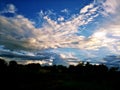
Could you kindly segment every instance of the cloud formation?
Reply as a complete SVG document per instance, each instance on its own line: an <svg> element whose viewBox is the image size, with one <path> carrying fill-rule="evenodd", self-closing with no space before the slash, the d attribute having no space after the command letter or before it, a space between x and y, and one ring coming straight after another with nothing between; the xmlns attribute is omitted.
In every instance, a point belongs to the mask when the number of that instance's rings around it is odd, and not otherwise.
<svg viewBox="0 0 120 90"><path fill-rule="evenodd" d="M22 51L13 51L1 48L0 51L0 58L2 58L6 60L7 61L15 60L16 61L20 64L25 64L34 63L38 63L42 65L61 65L68 66L68 62L67 64L66 60L63 60L60 55L57 54L52 52L44 51L40 51L33 53L35 52L30 52L24 51L20 50Z"/></svg>
<svg viewBox="0 0 120 90"><path fill-rule="evenodd" d="M7 4L3 11L0 12L0 14L9 13L16 13L17 9L16 8L13 4Z"/></svg>
<svg viewBox="0 0 120 90"><path fill-rule="evenodd" d="M61 11L61 12L66 13L70 12L69 11L68 9L64 9L62 10Z"/></svg>
<svg viewBox="0 0 120 90"><path fill-rule="evenodd" d="M86 6L82 9L81 9L80 13L86 13L90 10L88 9L91 9L95 6L92 4L90 4Z"/></svg>
<svg viewBox="0 0 120 90"><path fill-rule="evenodd" d="M17 14L13 17L6 17L2 15L0 15L0 28L1 26L0 33L0 44L6 46L4 47L13 50L22 50L33 49L38 50L52 48L60 48L58 47L65 48L69 48L67 47L74 48L78 48L82 50L98 50L102 47L104 47L108 48L111 52L119 54L120 46L119 39L120 41L120 32L119 27L120 29L120 23L118 23L119 17L119 15L112 23L112 21L108 23L94 32L91 36L87 37L86 36L78 35L75 33L79 32L79 27L86 25L91 22L97 17L102 14L103 15L105 16L111 14L118 14L117 9L118 8L120 3L119 2L118 0L112 0L100 1L100 2L97 0L97 2L91 3L88 5L87 5L82 9L80 9L80 13L72 16L68 20L64 21L64 17L60 17L56 19L58 20L53 20L45 13L41 11L40 14L42 14L43 20L44 18L44 23L42 23L42 27L37 28L33 25L35 25L35 22L33 22L27 18L22 15ZM17 9L16 9L14 5L10 4L6 6L8 7L7 8L6 13L15 13ZM69 10L65 9L60 12L66 12ZM57 22L60 21L59 23Z"/></svg>
<svg viewBox="0 0 120 90"><path fill-rule="evenodd" d="M43 19L48 23L44 23L43 27L39 28L35 28L34 23L35 22L32 22L27 18L21 15L17 15L13 17L10 17L0 16L0 24L2 29L1 30L1 44L2 44L9 48L14 48L15 50L15 45L18 47L23 48L27 48L27 47L31 48L40 49L50 48L65 47L72 47L77 43L84 39L84 36L78 36L74 34L78 31L78 27L84 25L85 25L90 22L96 17L99 15L94 13L96 12L94 11L91 12L93 13L89 12L86 14L80 14L72 18L71 19L64 22L58 23L58 22L53 20L47 15L48 16L43 16ZM64 18L62 17L57 20L60 21L64 20ZM14 8L10 10L12 11L13 10L14 12ZM42 15L44 15L43 13L42 11ZM16 48L16 49L20 49L18 48Z"/></svg>

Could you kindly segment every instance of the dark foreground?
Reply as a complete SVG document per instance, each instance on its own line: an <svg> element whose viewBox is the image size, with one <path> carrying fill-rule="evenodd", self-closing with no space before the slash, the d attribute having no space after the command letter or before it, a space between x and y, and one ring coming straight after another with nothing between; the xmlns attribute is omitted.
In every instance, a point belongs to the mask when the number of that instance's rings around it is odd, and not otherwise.
<svg viewBox="0 0 120 90"><path fill-rule="evenodd" d="M4 60L0 59L0 90L14 90L12 89L18 90L18 89L22 90L26 89L27 90L53 90L63 89L80 90L120 90L120 72L116 70L118 69L114 67L113 67L109 69L104 65L92 65L88 63L87 64L81 63L76 66L69 66L68 68L63 66L41 66L38 64L19 65L14 61L9 62L9 64L7 64Z"/></svg>

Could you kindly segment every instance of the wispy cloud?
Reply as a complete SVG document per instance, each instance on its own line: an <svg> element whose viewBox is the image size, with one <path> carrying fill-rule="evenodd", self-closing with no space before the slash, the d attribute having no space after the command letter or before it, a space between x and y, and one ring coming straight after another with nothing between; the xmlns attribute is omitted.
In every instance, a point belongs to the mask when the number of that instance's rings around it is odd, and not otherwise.
<svg viewBox="0 0 120 90"><path fill-rule="evenodd" d="M59 16L58 21L64 21L64 17L60 17Z"/></svg>
<svg viewBox="0 0 120 90"><path fill-rule="evenodd" d="M105 16L109 16L109 14L114 14L118 11L120 3L120 1L118 0L94 0L94 4L100 5L99 6L99 10L101 10L97 12L99 12L103 15Z"/></svg>
<svg viewBox="0 0 120 90"><path fill-rule="evenodd" d="M120 33L119 28L120 28L119 25L111 25L110 27L106 27L102 28L97 31L91 36L89 38L87 42L86 43L87 47L84 48L94 50L96 49L97 50L102 47L106 47L110 49L111 51L115 53L116 52L117 53L120 51L115 51L120 49L119 46L119 42L120 36L119 38L120 35L117 35Z"/></svg>
<svg viewBox="0 0 120 90"><path fill-rule="evenodd" d="M64 9L60 11L64 13L69 13L69 10L68 9Z"/></svg>
<svg viewBox="0 0 120 90"><path fill-rule="evenodd" d="M65 48L65 47L78 48L84 50L99 50L99 48L104 47L108 48L111 52L116 53L118 53L117 49L118 50L120 49L120 45L119 41L120 37L120 32L119 28L120 24L117 20L114 21L115 23L111 22L100 28L93 33L90 37L86 37L81 35L76 35L76 34L79 30L78 28L82 26L86 25L91 22L97 17L101 14L108 14L117 13L116 8L119 7L119 1L117 0L110 0L112 2L110 2L107 0L101 4L96 5L97 2L92 3L86 6L82 9L81 9L79 14L75 14L74 17L72 15L68 20L64 21L64 17L60 17L56 19L58 20L52 20L49 16L50 13L52 13L50 10L48 15L45 11L45 14L42 10L40 13L45 21L42 26L43 27L37 28L34 26L35 22L30 21L30 20L22 15L17 15L13 17L6 17L1 15L0 18L0 25L1 29L0 34L0 44L5 46L7 48L15 50L19 50L24 49L22 50L29 49L34 49L39 50L37 49L56 48L60 47ZM5 11L13 13L17 12L15 6L11 4L11 5L7 6L10 7ZM63 12L67 12L67 9L65 9L61 11ZM57 22L60 21L60 23ZM102 11L101 9L102 7Z"/></svg>
<svg viewBox="0 0 120 90"><path fill-rule="evenodd" d="M118 0L106 0L104 4L103 2L103 7L106 13L107 11L108 15L110 13L115 14L113 13L117 13L116 12L119 7L120 1Z"/></svg>
<svg viewBox="0 0 120 90"><path fill-rule="evenodd" d="M33 24L35 22L32 22L27 18L21 15L17 15L14 17L9 18L4 16L0 16L0 23L2 27L1 34L1 43L5 45L5 46L9 48L14 48L14 49L16 48L12 46L16 45L17 46L16 50L17 49L20 49L17 47L23 48L33 48L40 49L49 48L66 47L74 47L75 43L77 44L79 42L84 39L84 36L78 36L74 34L78 31L78 27L86 24L90 22L96 17L97 17L97 14L94 14L95 10L93 13L89 12L86 14L80 14L71 19L64 22L64 21L60 23L49 18L49 14L47 15L42 12L42 11L40 12L43 16L43 19L48 23L44 23L43 27L39 28L35 28ZM58 17L58 21L60 21L64 19L63 17L59 18ZM50 11L49 12L50 14Z"/></svg>
<svg viewBox="0 0 120 90"><path fill-rule="evenodd" d="M0 14L9 13L16 13L17 9L16 8L13 4L7 4L3 11L0 12Z"/></svg>
<svg viewBox="0 0 120 90"><path fill-rule="evenodd" d="M34 63L38 63L42 65L63 65L68 66L68 64L66 60L63 60L63 58L61 58L61 56L57 54L52 52L48 52L43 50L42 52L42 50L40 51L34 52L36 53L32 52L29 52L21 50L22 51L13 51L5 49L1 50L3 49L0 49L0 59L1 57L8 61L14 60L18 62L20 64L25 64Z"/></svg>
<svg viewBox="0 0 120 90"><path fill-rule="evenodd" d="M81 9L80 13L86 13L90 10L88 9L91 9L95 6L92 4L90 4Z"/></svg>

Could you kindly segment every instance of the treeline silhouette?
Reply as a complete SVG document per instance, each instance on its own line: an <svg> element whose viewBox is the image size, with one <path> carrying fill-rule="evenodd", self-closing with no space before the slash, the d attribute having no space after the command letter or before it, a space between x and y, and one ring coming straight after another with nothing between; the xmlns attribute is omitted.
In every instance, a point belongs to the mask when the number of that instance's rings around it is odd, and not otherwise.
<svg viewBox="0 0 120 90"><path fill-rule="evenodd" d="M0 90L11 89L9 90L14 89L18 90L19 89L36 90L40 89L38 90L59 89L71 89L76 90L74 89L81 90L119 90L120 88L120 71L115 67L108 68L108 67L102 64L100 65L93 65L88 62L87 63L81 62L76 66L69 65L71 66L67 67L61 65L45 66L41 66L40 64L36 64L32 63L25 65L19 64L18 65L16 61L10 61L8 64L4 59L0 59Z"/></svg>

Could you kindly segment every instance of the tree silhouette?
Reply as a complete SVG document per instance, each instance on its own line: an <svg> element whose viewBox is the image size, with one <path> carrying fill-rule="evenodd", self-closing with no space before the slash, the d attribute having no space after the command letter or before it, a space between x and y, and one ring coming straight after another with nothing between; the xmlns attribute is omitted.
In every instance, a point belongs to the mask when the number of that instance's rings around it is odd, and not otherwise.
<svg viewBox="0 0 120 90"><path fill-rule="evenodd" d="M4 71L2 72L6 71L7 67L7 62L3 59L0 58L0 71Z"/></svg>
<svg viewBox="0 0 120 90"><path fill-rule="evenodd" d="M88 62L84 63L85 62L80 62L79 64L75 66L71 65L68 67L62 66L62 65L44 66L39 65L41 64L36 63L32 63L25 65L19 64L18 65L16 61L10 61L8 65L4 59L0 59L0 75L4 75L2 76L0 76L0 82L2 83L0 87L4 85L8 86L8 85L10 86L9 89L14 89L12 88L19 89L29 89L27 90L43 89L47 90L50 89L73 89L86 90L90 89L91 90L115 90L116 88L120 89L119 85L120 81L120 71L115 67L111 67L109 70L108 67L103 64L97 65L93 65ZM4 89L7 87L3 87ZM14 87L17 86L17 88Z"/></svg>
<svg viewBox="0 0 120 90"><path fill-rule="evenodd" d="M17 62L15 61L10 61L9 64L10 67L16 68L17 66Z"/></svg>

